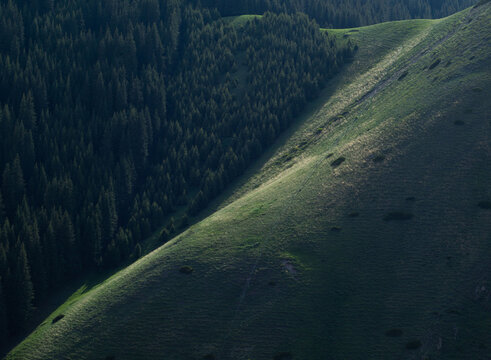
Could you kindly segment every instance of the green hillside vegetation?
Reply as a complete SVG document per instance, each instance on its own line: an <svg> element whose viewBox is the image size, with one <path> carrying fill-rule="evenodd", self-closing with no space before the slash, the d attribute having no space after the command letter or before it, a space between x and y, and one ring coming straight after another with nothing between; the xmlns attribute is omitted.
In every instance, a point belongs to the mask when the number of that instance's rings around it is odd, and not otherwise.
<svg viewBox="0 0 491 360"><path fill-rule="evenodd" d="M37 2L27 6L23 0L0 2L0 198L0 334L0 353L13 336L25 334L42 303L75 279L130 263L147 251L163 244L181 230L275 141L352 54L350 43L338 45L334 38L319 31L319 26L303 14L267 14L260 19L244 23L241 27L230 25L220 19L216 11L191 6L182 1L141 0L105 2L78 0L70 2ZM157 241L146 241L152 234Z"/></svg>
<svg viewBox="0 0 491 360"><path fill-rule="evenodd" d="M50 316L28 337L9 354L6 359L277 359L487 359L491 348L491 241L490 185L491 169L489 100L491 88L490 56L491 6L487 3L441 20L413 20L385 23L361 28L326 31L341 41L353 41L359 48L350 64L334 77L311 105L258 161L212 207L215 212L156 250L90 290L82 288Z"/></svg>
<svg viewBox="0 0 491 360"><path fill-rule="evenodd" d="M387 21L418 18L442 18L475 4L479 0L372 0L368 1L350 0L237 0L233 1L225 0L189 0L194 3L199 3L206 7L216 9L224 16L247 14L262 14L267 11L288 13L303 12L316 21L323 27L336 28L363 26Z"/></svg>

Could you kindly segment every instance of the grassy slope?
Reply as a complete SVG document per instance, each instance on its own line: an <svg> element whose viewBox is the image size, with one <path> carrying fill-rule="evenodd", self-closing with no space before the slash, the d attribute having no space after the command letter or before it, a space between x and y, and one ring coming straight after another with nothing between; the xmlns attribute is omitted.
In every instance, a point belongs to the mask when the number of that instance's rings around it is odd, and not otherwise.
<svg viewBox="0 0 491 360"><path fill-rule="evenodd" d="M63 358L74 359L102 359L109 354L117 359L200 359L211 353L218 359L270 359L282 352L290 352L294 359L416 359L428 354L433 359L485 359L491 351L490 279L491 249L491 211L478 208L477 202L491 198L490 120L488 103L490 88L489 58L491 17L489 4L439 21L418 20L389 23L352 30L332 31L342 38L348 33L361 47L353 63L334 79L312 108L251 171L243 182L218 205L219 210L154 252L57 310L28 338L8 355L9 359ZM392 210L414 214L412 221L387 222L382 219ZM412 351L404 349L406 342L419 338L423 347ZM396 338L385 337L385 331L394 328L403 329L403 336ZM177 270L185 264L194 267L192 275L183 275ZM338 167L331 167L331 162L343 155L347 160ZM66 317L53 325L50 320L61 312ZM427 68L439 58L442 62L431 70ZM400 81L396 80L407 70L408 74ZM358 211L359 217L347 216Z"/></svg>

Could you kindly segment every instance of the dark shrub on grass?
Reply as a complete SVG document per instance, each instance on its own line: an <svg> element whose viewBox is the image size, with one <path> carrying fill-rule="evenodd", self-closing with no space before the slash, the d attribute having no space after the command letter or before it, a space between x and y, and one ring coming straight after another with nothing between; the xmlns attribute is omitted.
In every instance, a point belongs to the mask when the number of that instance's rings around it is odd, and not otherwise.
<svg viewBox="0 0 491 360"><path fill-rule="evenodd" d="M349 214L348 213L348 217L353 218L358 217L360 215L359 212L353 212Z"/></svg>
<svg viewBox="0 0 491 360"><path fill-rule="evenodd" d="M292 360L293 358L293 357L290 352L282 352L276 355L275 355L273 359L276 360Z"/></svg>
<svg viewBox="0 0 491 360"><path fill-rule="evenodd" d="M64 318L65 315L64 314L61 314L57 315L54 319L53 317L52 324L53 324L59 321Z"/></svg>
<svg viewBox="0 0 491 360"><path fill-rule="evenodd" d="M410 197L408 197L404 200L408 201L412 201L411 202L416 200L416 198L412 196Z"/></svg>
<svg viewBox="0 0 491 360"><path fill-rule="evenodd" d="M332 227L331 226L331 231L334 232L340 232L341 230L341 228L336 226Z"/></svg>
<svg viewBox="0 0 491 360"><path fill-rule="evenodd" d="M190 274L194 271L192 267L188 266L184 266L180 268L179 272L183 274L189 275Z"/></svg>
<svg viewBox="0 0 491 360"><path fill-rule="evenodd" d="M483 209L490 210L491 208L491 201L482 201L478 203L478 206Z"/></svg>
<svg viewBox="0 0 491 360"><path fill-rule="evenodd" d="M377 155L373 160L374 163L379 163L384 161L385 160L385 156L383 155Z"/></svg>
<svg viewBox="0 0 491 360"><path fill-rule="evenodd" d="M110 356L106 356L105 359L106 360L116 360L116 357L111 355Z"/></svg>
<svg viewBox="0 0 491 360"><path fill-rule="evenodd" d="M384 218L384 221L402 221L409 220L413 218L413 214L402 212L390 212L392 213L388 213Z"/></svg>
<svg viewBox="0 0 491 360"><path fill-rule="evenodd" d="M203 360L214 360L216 359L215 355L210 353L210 354L205 355L203 358Z"/></svg>
<svg viewBox="0 0 491 360"><path fill-rule="evenodd" d="M276 282L275 281L271 281L267 284L272 287L276 286Z"/></svg>
<svg viewBox="0 0 491 360"><path fill-rule="evenodd" d="M431 70L438 66L441 62L441 59L438 59L432 63L429 67L428 69Z"/></svg>
<svg viewBox="0 0 491 360"><path fill-rule="evenodd" d="M465 122L461 120L458 120L454 121L454 124L458 126L462 126L465 125Z"/></svg>
<svg viewBox="0 0 491 360"><path fill-rule="evenodd" d="M400 329L391 329L385 332L385 334L386 336L391 337L399 337L403 335L403 331Z"/></svg>
<svg viewBox="0 0 491 360"><path fill-rule="evenodd" d="M398 79L398 81L402 81L408 74L408 71L407 70L403 72Z"/></svg>
<svg viewBox="0 0 491 360"><path fill-rule="evenodd" d="M482 88L476 87L477 88L473 88L472 91L476 93L480 93L484 90Z"/></svg>
<svg viewBox="0 0 491 360"><path fill-rule="evenodd" d="M333 168L337 167L343 163L346 159L343 157L339 157L338 159L334 160L331 164L331 165Z"/></svg>
<svg viewBox="0 0 491 360"><path fill-rule="evenodd" d="M414 350L419 349L422 345L421 341L419 340L413 340L409 342L408 342L405 347L409 350Z"/></svg>

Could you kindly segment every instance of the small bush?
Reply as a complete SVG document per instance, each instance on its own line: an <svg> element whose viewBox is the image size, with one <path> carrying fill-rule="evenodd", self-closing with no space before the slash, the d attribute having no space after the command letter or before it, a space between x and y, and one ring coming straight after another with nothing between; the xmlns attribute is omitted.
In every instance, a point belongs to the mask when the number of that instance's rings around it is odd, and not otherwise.
<svg viewBox="0 0 491 360"><path fill-rule="evenodd" d="M348 213L348 217L353 218L358 217L360 215L359 212L353 212L349 214Z"/></svg>
<svg viewBox="0 0 491 360"><path fill-rule="evenodd" d="M282 352L276 355L275 355L273 359L276 360L292 360L293 358L293 357L290 352Z"/></svg>
<svg viewBox="0 0 491 360"><path fill-rule="evenodd" d="M477 88L473 88L472 91L476 93L480 93L484 90L482 88L476 87Z"/></svg>
<svg viewBox="0 0 491 360"><path fill-rule="evenodd" d="M180 273L188 275L192 273L194 271L192 267L188 266L182 266L179 271Z"/></svg>
<svg viewBox="0 0 491 360"><path fill-rule="evenodd" d="M416 200L417 199L413 196L409 197L408 197L404 200L412 202Z"/></svg>
<svg viewBox="0 0 491 360"><path fill-rule="evenodd" d="M271 281L267 284L272 287L276 286L276 282L275 281Z"/></svg>
<svg viewBox="0 0 491 360"><path fill-rule="evenodd" d="M403 72L398 79L398 81L402 81L408 74L408 71L407 70Z"/></svg>
<svg viewBox="0 0 491 360"><path fill-rule="evenodd" d="M61 314L57 315L54 319L53 317L52 324L53 324L59 321L65 317L65 315L64 314Z"/></svg>
<svg viewBox="0 0 491 360"><path fill-rule="evenodd" d="M342 230L340 229L342 228L338 227L335 226L331 228L331 232L339 232Z"/></svg>
<svg viewBox="0 0 491 360"><path fill-rule="evenodd" d="M413 218L413 214L402 212L392 212L388 214L384 217L385 222L386 221L402 221L409 220Z"/></svg>
<svg viewBox="0 0 491 360"><path fill-rule="evenodd" d="M403 331L400 329L391 329L385 332L385 334L386 336L391 337L401 337L403 335Z"/></svg>
<svg viewBox="0 0 491 360"><path fill-rule="evenodd" d="M210 354L205 355L203 358L203 360L214 360L216 359L215 355L210 353Z"/></svg>
<svg viewBox="0 0 491 360"><path fill-rule="evenodd" d="M454 120L454 125L461 126L465 125L465 122L461 120L456 120L455 122Z"/></svg>
<svg viewBox="0 0 491 360"><path fill-rule="evenodd" d="M441 62L441 59L438 59L432 63L429 67L428 69L431 70L438 66Z"/></svg>
<svg viewBox="0 0 491 360"><path fill-rule="evenodd" d="M335 168L342 164L346 159L343 157L339 157L338 159L334 160L331 164L332 167Z"/></svg>
<svg viewBox="0 0 491 360"><path fill-rule="evenodd" d="M385 160L385 156L383 155L377 155L373 160L374 163L379 163L384 161Z"/></svg>
<svg viewBox="0 0 491 360"><path fill-rule="evenodd" d="M491 208L491 201L482 201L478 203L478 206L482 209L490 210Z"/></svg>
<svg viewBox="0 0 491 360"><path fill-rule="evenodd" d="M408 342L406 345L406 349L410 350L414 350L419 349L422 345L421 341L419 340L415 340Z"/></svg>
<svg viewBox="0 0 491 360"><path fill-rule="evenodd" d="M116 360L116 357L111 355L107 356L106 355L105 360Z"/></svg>

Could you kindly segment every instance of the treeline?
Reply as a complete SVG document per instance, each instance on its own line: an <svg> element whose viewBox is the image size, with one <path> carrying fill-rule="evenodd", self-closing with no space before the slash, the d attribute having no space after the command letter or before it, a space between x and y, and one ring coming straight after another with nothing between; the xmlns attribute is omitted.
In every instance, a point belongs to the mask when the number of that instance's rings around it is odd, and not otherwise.
<svg viewBox="0 0 491 360"><path fill-rule="evenodd" d="M227 25L215 11L182 4L178 1L126 0L53 2L49 0L30 1L0 1L0 283L0 343L25 328L34 307L46 296L79 274L104 267L112 267L141 255L141 241L167 222L161 237L164 242L175 228L171 216L179 206L185 206L190 217L196 214L267 147L317 93L353 51L350 44L341 46L304 15L268 15L239 29Z"/></svg>
<svg viewBox="0 0 491 360"><path fill-rule="evenodd" d="M345 28L362 26L387 21L417 18L441 18L457 12L475 4L477 0L346 0L225 0L198 0L206 7L218 9L222 16L229 16L247 14L262 14L267 11L291 13L304 12L317 21L322 27L331 28Z"/></svg>

